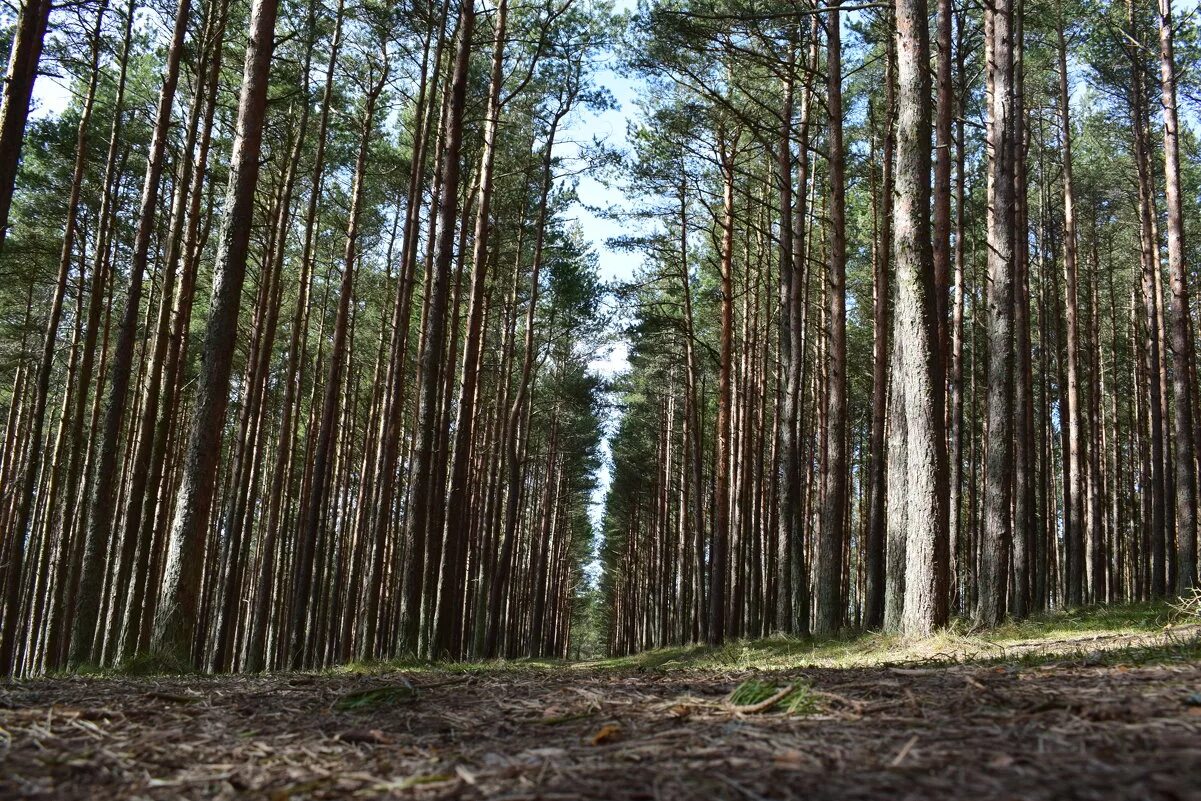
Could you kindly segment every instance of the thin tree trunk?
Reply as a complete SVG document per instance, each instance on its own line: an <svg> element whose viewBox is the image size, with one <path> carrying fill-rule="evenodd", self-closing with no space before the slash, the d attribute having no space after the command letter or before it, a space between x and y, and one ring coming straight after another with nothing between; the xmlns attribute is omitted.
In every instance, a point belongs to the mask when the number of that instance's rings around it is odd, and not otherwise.
<svg viewBox="0 0 1201 801"><path fill-rule="evenodd" d="M1012 162L1014 125L1012 12L1013 0L1002 0L986 9L989 82L991 86L987 132L989 152L989 171L987 343L988 355L984 513L975 619L979 625L991 626L999 623L1005 615L1011 529L1010 508L1013 486L1013 391L1014 195Z"/></svg>
<svg viewBox="0 0 1201 801"><path fill-rule="evenodd" d="M1066 68L1066 44L1061 21L1057 31L1059 75L1059 109L1062 139L1063 209L1064 237L1063 243L1067 332L1067 407L1069 451L1066 460L1066 493L1069 500L1065 523L1065 546L1067 551L1066 602L1071 608L1083 604L1084 570L1084 491L1083 470L1084 464L1079 385L1079 354L1077 234L1073 182L1068 78Z"/></svg>
<svg viewBox="0 0 1201 801"><path fill-rule="evenodd" d="M948 527L950 541L948 559L949 584L952 595L952 611L959 614L966 604L959 591L961 566L959 561L964 533L962 524L963 452L963 383L964 321L966 290L965 202L966 192L965 166L966 162L964 109L965 105L963 35L963 12L957 16L957 63L960 83L956 121L955 146L956 153L955 186L955 295L951 326L951 357L949 377L949 454Z"/></svg>
<svg viewBox="0 0 1201 801"><path fill-rule="evenodd" d="M887 522L886 515L888 488L886 482L888 459L885 442L888 401L889 342L888 329L891 288L891 256L893 248L893 211L896 96L894 86L895 47L890 37L886 55L885 78L884 141L881 156L881 180L875 216L879 220L873 263L873 353L870 446L870 461L868 475L868 513L865 574L864 627L870 629L883 627L885 620L887 576L886 537Z"/></svg>
<svg viewBox="0 0 1201 801"><path fill-rule="evenodd" d="M320 537L326 497L330 489L330 461L336 433L343 371L348 349L347 332L354 285L355 263L358 258L357 248L370 143L374 135L376 106L389 72L388 54L385 46L382 50L382 64L366 95L360 143L355 165L339 295L329 359L329 372L324 385L324 393L312 461L313 468L312 487L305 518L298 533L292 593L289 657L290 665L294 670L312 663L314 644L310 632L310 596L313 580L313 557Z"/></svg>
<svg viewBox="0 0 1201 801"><path fill-rule="evenodd" d="M476 17L474 0L462 0L459 14L458 35L450 95L445 118L445 141L442 156L442 187L438 212L436 254L431 270L432 283L427 289L429 305L420 356L421 390L416 421L415 462L407 525L411 549L405 585L405 616L400 645L403 651L417 653L422 601L427 588L423 588L422 573L426 544L437 534L430 527L431 518L440 519L439 515L431 515L431 504L442 502L444 488L434 486L432 475L435 461L435 442L440 414L438 398L442 377L449 294L449 272L454 251L459 196L460 164L467 79L470 65L471 43Z"/></svg>
<svg viewBox="0 0 1201 801"><path fill-rule="evenodd" d="M535 316L538 303L550 194L553 183L553 149L559 125L575 99L579 87L573 83L561 89L560 106L552 118L544 146L542 165L542 181L532 267L530 275L530 291L525 319L524 354L521 372L518 377L517 389L508 412L503 473L507 483L504 527L498 560L489 591L488 611L483 655L488 658L496 656L500 639L504 597L507 590L516 542L522 480L524 476L524 460L521 453L528 446L529 406L528 400L535 359Z"/></svg>
<svg viewBox="0 0 1201 801"><path fill-rule="evenodd" d="M1138 206L1140 238L1141 278L1146 325L1144 342L1147 436L1144 446L1149 449L1149 490L1142 493L1150 504L1145 519L1148 541L1143 553L1147 577L1146 588L1150 598L1160 598L1166 593L1166 479L1165 475L1162 366L1163 356L1159 322L1160 312L1157 287L1160 268L1159 241L1154 206L1154 181L1151 171L1150 145L1147 130L1146 95L1136 29L1136 11L1133 0L1128 0L1127 7L1133 84L1131 94L1131 122L1134 156L1138 185Z"/></svg>
<svg viewBox="0 0 1201 801"><path fill-rule="evenodd" d="M846 261L845 155L843 140L842 75L839 0L834 0L827 13L827 92L828 126L827 132L829 197L827 212L829 223L827 297L829 317L826 396L826 437L822 523L818 541L816 565L817 582L814 630L815 634L828 634L841 629L845 608L841 584L847 488L847 418Z"/></svg>
<svg viewBox="0 0 1201 801"><path fill-rule="evenodd" d="M1168 254L1171 288L1171 339L1173 390L1173 418L1176 444L1175 455L1176 533L1178 545L1175 593L1184 594L1195 587L1197 566L1197 530L1196 467L1194 459L1192 416L1192 390L1188 366L1192 362L1195 352L1192 338L1187 269L1185 261L1184 214L1180 176L1179 127L1176 96L1176 69L1174 57L1173 24L1171 0L1159 0L1159 29L1162 103L1168 236Z"/></svg>
<svg viewBox="0 0 1201 801"><path fill-rule="evenodd" d="M262 551L263 555L255 588L249 622L244 670L257 673L266 667L266 640L271 617L270 607L276 574L276 552L285 494L291 485L292 463L295 439L294 422L301 396L301 362L305 349L302 345L302 334L306 324L312 281L314 257L313 252L318 206L322 190L328 129L334 89L335 71L342 42L342 30L345 3L339 0L330 47L317 131L312 175L310 181L297 299L293 314L285 373L278 442L268 497ZM316 33L314 24L309 26L309 36L315 38ZM307 113L302 115L302 123L307 121ZM315 46L311 38L308 48Z"/></svg>
<svg viewBox="0 0 1201 801"><path fill-rule="evenodd" d="M466 341L463 354L454 447L454 457L446 503L446 533L435 633L431 650L435 657L462 658L465 644L463 640L464 608L458 600L462 595L465 578L468 537L466 526L469 470L476 414L475 409L478 379L477 364L481 347L485 289L487 281L488 246L493 178L504 76L503 72L508 0L501 0L497 5L486 120L480 159L479 182L472 256L472 269Z"/></svg>

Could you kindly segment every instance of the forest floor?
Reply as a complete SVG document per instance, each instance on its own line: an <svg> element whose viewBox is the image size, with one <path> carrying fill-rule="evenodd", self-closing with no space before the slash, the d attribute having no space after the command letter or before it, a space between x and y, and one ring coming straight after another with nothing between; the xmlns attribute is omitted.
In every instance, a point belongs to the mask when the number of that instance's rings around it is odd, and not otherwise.
<svg viewBox="0 0 1201 801"><path fill-rule="evenodd" d="M931 799L1201 799L1201 619L1163 607L1129 606L1057 615L979 636L949 633L913 644L877 635L818 642L777 638L719 648L666 649L630 658L576 664L516 663L450 666L360 665L334 672L256 676L52 677L0 685L0 798L93 799L492 799Z"/></svg>

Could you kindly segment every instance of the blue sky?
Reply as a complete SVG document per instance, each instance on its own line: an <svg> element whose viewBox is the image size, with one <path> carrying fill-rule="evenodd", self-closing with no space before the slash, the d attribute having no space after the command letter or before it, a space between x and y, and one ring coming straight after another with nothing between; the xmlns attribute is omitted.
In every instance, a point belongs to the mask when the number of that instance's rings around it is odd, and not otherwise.
<svg viewBox="0 0 1201 801"><path fill-rule="evenodd" d="M600 209L623 206L624 196L618 186L608 185L594 177L584 175L579 180L577 190L580 202L576 209L577 220L585 237L590 241L597 255L600 278L607 283L631 279L640 261L636 255L619 252L608 247L607 240L623 233L622 222L596 215L589 208ZM568 136L581 142L600 137L610 146L625 152L628 146L627 130L635 110L640 86L618 72L618 53L610 52L603 55L603 66L597 71L596 80L610 91L615 101L614 107L603 112L585 110L572 118ZM599 532L604 500L611 480L611 452L607 439L618 421L612 417L605 422L606 433L602 443L603 460L597 476L597 487L593 494L590 514L595 532ZM608 378L628 368L628 350L625 342L616 342L597 355L590 366L597 373ZM598 553L586 570L590 579L596 581L601 571ZM636 0L614 0L615 11L634 11Z"/></svg>
<svg viewBox="0 0 1201 801"><path fill-rule="evenodd" d="M598 258L598 270L602 281L610 282L630 279L639 263L637 255L615 251L607 246L607 240L624 232L620 221L598 216L586 207L601 209L623 205L624 197L619 187L609 186L593 177L585 175L579 181L577 192L581 202L577 209L578 221L582 231L592 244ZM574 122L573 133L579 138L601 137L610 145L625 151L628 144L627 131L637 98L638 87L615 70L616 54L608 54L609 63L596 77L613 95L617 106L604 112L584 112ZM605 423L605 436L602 442L603 459L597 475L597 487L593 494L590 515L595 533L600 531L604 500L611 481L611 452L607 438L619 421L611 416ZM628 368L628 350L625 342L616 342L609 346L592 361L592 369L602 376L610 377ZM597 582L601 571L598 551L585 570L590 581Z"/></svg>

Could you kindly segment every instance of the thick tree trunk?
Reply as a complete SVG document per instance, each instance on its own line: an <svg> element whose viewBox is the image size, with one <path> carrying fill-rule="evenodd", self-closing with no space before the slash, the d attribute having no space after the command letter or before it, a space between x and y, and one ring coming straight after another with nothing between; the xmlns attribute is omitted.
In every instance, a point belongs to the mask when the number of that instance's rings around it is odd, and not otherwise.
<svg viewBox="0 0 1201 801"><path fill-rule="evenodd" d="M0 101L0 250L2 252L8 229L8 222L31 100L52 5L51 0L27 0L20 7L15 25L2 97Z"/></svg>
<svg viewBox="0 0 1201 801"><path fill-rule="evenodd" d="M897 32L898 78L897 161L894 241L896 253L897 287L893 343L899 354L893 392L899 394L905 420L891 447L905 450L905 471L889 474L889 524L903 527L905 546L904 599L899 628L907 635L926 635L947 622L946 560L945 447L940 358L940 335L937 272L928 236L930 197L930 114L929 47L926 0L898 0L895 7Z"/></svg>
<svg viewBox="0 0 1201 801"><path fill-rule="evenodd" d="M206 534L221 448L221 437L227 404L230 373L252 224L254 195L257 183L278 0L254 0L250 15L250 26L230 168L230 175L213 279L210 317L206 326L203 365L198 381L194 413L170 537L161 600L156 611L152 650L186 663L190 662Z"/></svg>

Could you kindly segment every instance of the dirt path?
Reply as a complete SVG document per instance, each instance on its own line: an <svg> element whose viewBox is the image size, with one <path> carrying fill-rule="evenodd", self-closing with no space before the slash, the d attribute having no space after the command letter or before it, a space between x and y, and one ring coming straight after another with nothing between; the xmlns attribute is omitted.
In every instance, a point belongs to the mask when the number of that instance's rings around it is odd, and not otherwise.
<svg viewBox="0 0 1201 801"><path fill-rule="evenodd" d="M677 670L657 674L585 669L443 674L38 680L0 687L0 798L272 799L412 798L423 799L912 799L946 798L1028 799L1201 799L1201 663L1175 658L1144 666L1115 664L1112 656L1101 666L1087 658L1034 667L955 665L939 667L801 670L770 674ZM726 697L740 682L757 675L780 687L794 682L810 686L816 712L790 715L773 709L753 714L733 708Z"/></svg>

